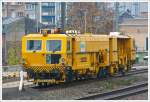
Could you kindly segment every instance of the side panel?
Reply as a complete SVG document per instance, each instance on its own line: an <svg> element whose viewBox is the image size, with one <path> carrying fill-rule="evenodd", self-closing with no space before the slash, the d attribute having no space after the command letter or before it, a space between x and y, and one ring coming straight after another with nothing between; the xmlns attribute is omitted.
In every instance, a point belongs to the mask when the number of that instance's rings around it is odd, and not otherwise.
<svg viewBox="0 0 150 102"><path fill-rule="evenodd" d="M76 41L76 46L77 44L76 48L76 52L99 52L100 49L107 49L108 51L109 45L109 41L105 40L107 41ZM84 46L81 45L85 44L85 48L84 50Z"/></svg>
<svg viewBox="0 0 150 102"><path fill-rule="evenodd" d="M129 58L130 60L132 56L131 52L132 54L133 48L133 44L131 40L129 39L131 38L118 38L118 47L119 53L118 58L119 56L119 64L126 65L127 65Z"/></svg>
<svg viewBox="0 0 150 102"><path fill-rule="evenodd" d="M99 41L89 41L85 40L79 41L74 40L73 45L73 68L74 70L79 69L83 69L83 70L88 68L92 70L95 70L95 66L99 64L99 65L103 67L105 66L109 66L109 38L105 38L105 40L103 39ZM98 59L98 54L100 54L98 53L103 54L103 60L105 60L101 63L97 63Z"/></svg>
<svg viewBox="0 0 150 102"><path fill-rule="evenodd" d="M67 62L67 66L72 66L73 65L73 61L72 57L73 59L72 55L73 57L72 49L73 51L72 46L72 38L67 38L67 44L66 48L67 54L66 52L67 56L67 59L66 57ZM70 43L71 44L68 44L68 40ZM68 46L70 49L71 50L68 50Z"/></svg>
<svg viewBox="0 0 150 102"><path fill-rule="evenodd" d="M119 64L124 65L125 64L124 60L125 62L125 57L124 48L124 44L125 40L122 38L118 38L117 41L118 50L118 54Z"/></svg>
<svg viewBox="0 0 150 102"><path fill-rule="evenodd" d="M76 67L80 69L81 67L82 69L85 68L85 69L90 67L91 66L91 62L90 57L91 57L89 53L84 53L82 54L83 53L77 54L76 55Z"/></svg>
<svg viewBox="0 0 150 102"><path fill-rule="evenodd" d="M135 43L133 38L130 38L129 41L130 45L129 43L130 47L130 56L131 60L135 60L136 53L135 48L134 42Z"/></svg>
<svg viewBox="0 0 150 102"><path fill-rule="evenodd" d="M134 39L132 38L130 38L128 42L129 53L128 51L128 53L130 60L135 60L136 53L134 43Z"/></svg>
<svg viewBox="0 0 150 102"><path fill-rule="evenodd" d="M117 43L117 38L110 38L109 44L110 50L110 57L109 55L110 59L110 63L113 63L118 61L118 56Z"/></svg>

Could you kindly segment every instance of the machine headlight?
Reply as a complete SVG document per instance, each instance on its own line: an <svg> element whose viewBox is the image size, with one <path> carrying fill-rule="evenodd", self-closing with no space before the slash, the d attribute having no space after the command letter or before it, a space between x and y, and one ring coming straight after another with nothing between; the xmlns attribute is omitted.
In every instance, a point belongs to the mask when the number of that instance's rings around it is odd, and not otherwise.
<svg viewBox="0 0 150 102"><path fill-rule="evenodd" d="M26 64L26 62L25 58L22 58L22 64Z"/></svg>
<svg viewBox="0 0 150 102"><path fill-rule="evenodd" d="M65 59L63 58L61 58L61 63L65 64L63 63L65 63Z"/></svg>

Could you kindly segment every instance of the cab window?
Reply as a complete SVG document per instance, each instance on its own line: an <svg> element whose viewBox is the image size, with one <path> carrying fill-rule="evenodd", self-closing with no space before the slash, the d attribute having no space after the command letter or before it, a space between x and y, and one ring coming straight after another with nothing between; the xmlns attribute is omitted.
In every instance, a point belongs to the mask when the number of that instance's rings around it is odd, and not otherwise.
<svg viewBox="0 0 150 102"><path fill-rule="evenodd" d="M68 40L67 43L67 51L70 51L70 40Z"/></svg>
<svg viewBox="0 0 150 102"><path fill-rule="evenodd" d="M40 40L27 40L27 50L30 51L37 50L41 50L42 48L42 41Z"/></svg>
<svg viewBox="0 0 150 102"><path fill-rule="evenodd" d="M61 51L61 40L47 40L47 44L46 47L47 51L54 51L52 52L57 51Z"/></svg>

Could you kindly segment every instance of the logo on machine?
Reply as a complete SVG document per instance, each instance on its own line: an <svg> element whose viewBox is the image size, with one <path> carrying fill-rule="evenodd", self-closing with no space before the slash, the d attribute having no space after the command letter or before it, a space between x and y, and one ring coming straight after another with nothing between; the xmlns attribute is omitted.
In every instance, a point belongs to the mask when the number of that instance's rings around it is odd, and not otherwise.
<svg viewBox="0 0 150 102"><path fill-rule="evenodd" d="M82 62L87 62L87 58L85 57L83 57L79 60Z"/></svg>

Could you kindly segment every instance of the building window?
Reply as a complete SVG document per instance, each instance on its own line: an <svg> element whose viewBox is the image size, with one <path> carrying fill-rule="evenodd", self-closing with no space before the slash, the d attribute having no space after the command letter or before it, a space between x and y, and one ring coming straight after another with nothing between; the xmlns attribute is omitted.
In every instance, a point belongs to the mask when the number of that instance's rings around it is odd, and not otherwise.
<svg viewBox="0 0 150 102"><path fill-rule="evenodd" d="M29 18L29 14L26 14L26 17Z"/></svg>
<svg viewBox="0 0 150 102"><path fill-rule="evenodd" d="M55 6L55 5L54 1L53 3L49 3L49 6Z"/></svg>
<svg viewBox="0 0 150 102"><path fill-rule="evenodd" d="M21 2L16 3L19 5L20 5L24 4Z"/></svg>
<svg viewBox="0 0 150 102"><path fill-rule="evenodd" d="M52 24L52 19L48 19L50 20L47 20L49 24Z"/></svg>
<svg viewBox="0 0 150 102"><path fill-rule="evenodd" d="M18 17L23 17L24 16L23 12L18 12L17 16L18 14Z"/></svg>
<svg viewBox="0 0 150 102"><path fill-rule="evenodd" d="M48 3L42 3L42 6L48 6Z"/></svg>
<svg viewBox="0 0 150 102"><path fill-rule="evenodd" d="M49 3L42 3L42 6L55 6L55 3L53 2Z"/></svg>
<svg viewBox="0 0 150 102"><path fill-rule="evenodd" d="M11 12L16 11L13 9L11 9Z"/></svg>
<svg viewBox="0 0 150 102"><path fill-rule="evenodd" d="M25 9L27 10L31 10L35 9L35 6L31 4L26 4Z"/></svg>

